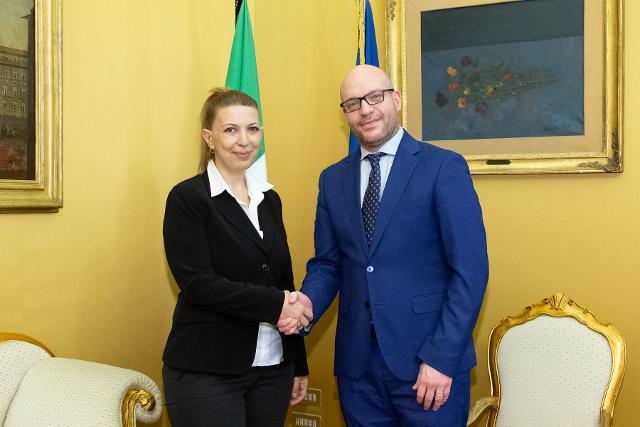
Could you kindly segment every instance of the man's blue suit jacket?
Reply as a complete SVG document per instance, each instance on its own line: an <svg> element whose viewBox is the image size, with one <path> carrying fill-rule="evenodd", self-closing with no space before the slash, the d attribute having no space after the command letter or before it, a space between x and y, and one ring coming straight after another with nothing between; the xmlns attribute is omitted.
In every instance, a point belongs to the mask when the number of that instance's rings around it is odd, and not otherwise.
<svg viewBox="0 0 640 427"><path fill-rule="evenodd" d="M404 381L415 381L422 361L450 377L469 370L476 364L472 334L482 302L488 278L488 263L485 234L480 206L465 160L458 154L415 140L405 131L397 152L382 196L371 247L367 247L360 205L360 150L321 172L314 236L316 254L308 263L302 290L312 301L316 320L324 313L339 291L339 310L335 344L335 375L359 379L365 372L371 341L371 323L375 328L377 340L386 364L395 376Z"/></svg>

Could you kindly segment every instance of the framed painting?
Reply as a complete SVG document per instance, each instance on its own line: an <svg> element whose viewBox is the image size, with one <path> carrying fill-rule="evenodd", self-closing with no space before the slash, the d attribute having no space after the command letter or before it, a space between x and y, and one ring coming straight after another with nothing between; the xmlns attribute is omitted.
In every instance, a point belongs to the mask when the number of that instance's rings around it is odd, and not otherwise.
<svg viewBox="0 0 640 427"><path fill-rule="evenodd" d="M622 172L623 86L623 27L622 0L386 0L387 68L394 85L403 95L402 123L405 128L417 138L462 154L468 162L471 172L478 174L516 174Z"/></svg>
<svg viewBox="0 0 640 427"><path fill-rule="evenodd" d="M57 211L62 205L62 126L61 103L62 99L61 74L61 0L0 0L1 15L0 20L0 212L37 211Z"/></svg>

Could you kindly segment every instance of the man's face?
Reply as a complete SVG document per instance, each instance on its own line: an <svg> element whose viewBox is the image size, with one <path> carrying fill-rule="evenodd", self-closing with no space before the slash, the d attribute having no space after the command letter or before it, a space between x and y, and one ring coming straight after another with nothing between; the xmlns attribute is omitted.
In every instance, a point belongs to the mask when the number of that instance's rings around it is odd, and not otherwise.
<svg viewBox="0 0 640 427"><path fill-rule="evenodd" d="M384 100L378 104L370 105L365 100L361 101L360 109L350 112L345 112L345 117L352 131L362 146L370 151L376 151L398 131L400 124L398 113L401 107L401 96L398 91L384 92ZM391 85L386 76L381 70L374 67L356 67L347 75L341 87L341 95L342 101L362 97L376 90L390 89Z"/></svg>

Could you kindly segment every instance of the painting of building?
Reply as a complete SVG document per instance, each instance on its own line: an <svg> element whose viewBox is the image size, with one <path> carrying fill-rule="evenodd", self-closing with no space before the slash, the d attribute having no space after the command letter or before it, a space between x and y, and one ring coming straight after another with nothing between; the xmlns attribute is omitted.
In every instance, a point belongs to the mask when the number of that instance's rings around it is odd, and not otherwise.
<svg viewBox="0 0 640 427"><path fill-rule="evenodd" d="M35 75L34 46L34 9L33 0L17 1L0 0L4 14L0 21L0 107L0 179L21 180L35 180L35 165L36 161L35 142Z"/></svg>

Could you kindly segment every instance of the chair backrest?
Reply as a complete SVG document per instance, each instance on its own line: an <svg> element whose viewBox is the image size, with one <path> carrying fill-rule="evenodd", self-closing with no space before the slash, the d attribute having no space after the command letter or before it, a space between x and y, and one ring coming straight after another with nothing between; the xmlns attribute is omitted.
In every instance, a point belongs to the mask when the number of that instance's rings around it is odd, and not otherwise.
<svg viewBox="0 0 640 427"><path fill-rule="evenodd" d="M625 347L622 337L617 330L596 320L593 314L562 294L557 294L525 309L517 316L504 318L491 332L489 350L490 377L492 386L492 394L499 398L499 411L490 416L489 422L499 427L537 427L541 426L550 427L596 427L601 425L601 413L607 412L611 417L624 372Z"/></svg>
<svg viewBox="0 0 640 427"><path fill-rule="evenodd" d="M0 333L0 426L3 425L8 409L15 395L22 380L29 369L39 361L45 359L52 357L52 353L43 345L37 341L29 337L20 334L6 333Z"/></svg>

